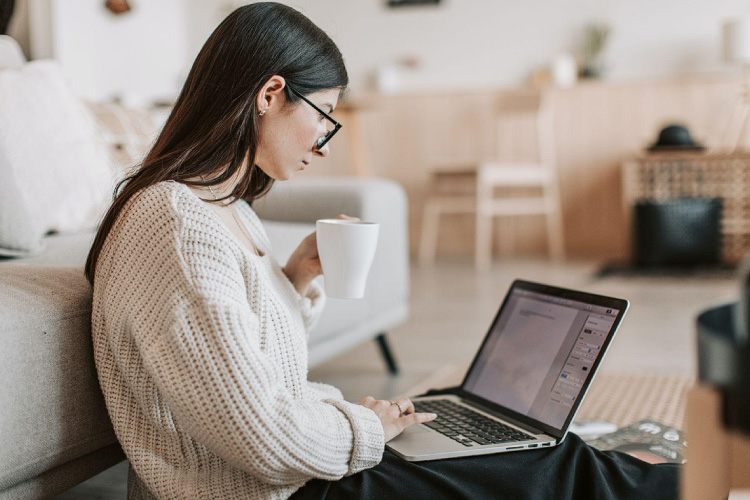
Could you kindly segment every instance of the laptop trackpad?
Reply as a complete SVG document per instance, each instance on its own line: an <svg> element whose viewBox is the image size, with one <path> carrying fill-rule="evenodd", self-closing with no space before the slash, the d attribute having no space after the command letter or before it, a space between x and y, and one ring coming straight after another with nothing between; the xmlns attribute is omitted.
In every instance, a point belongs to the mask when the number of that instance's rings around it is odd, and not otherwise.
<svg viewBox="0 0 750 500"><path fill-rule="evenodd" d="M402 433L403 434L409 434L428 433L430 432L427 428L421 425L417 424L415 424L405 429Z"/></svg>

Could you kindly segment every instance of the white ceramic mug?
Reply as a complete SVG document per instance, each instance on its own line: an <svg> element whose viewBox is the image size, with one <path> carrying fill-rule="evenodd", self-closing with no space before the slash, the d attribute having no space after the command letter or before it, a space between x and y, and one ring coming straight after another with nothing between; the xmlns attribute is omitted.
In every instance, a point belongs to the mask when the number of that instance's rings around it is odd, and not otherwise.
<svg viewBox="0 0 750 500"><path fill-rule="evenodd" d="M363 298L368 274L372 264L376 250L380 224L368 222L333 219L321 219L316 222L317 246L323 270L326 294L330 297L345 299Z"/></svg>

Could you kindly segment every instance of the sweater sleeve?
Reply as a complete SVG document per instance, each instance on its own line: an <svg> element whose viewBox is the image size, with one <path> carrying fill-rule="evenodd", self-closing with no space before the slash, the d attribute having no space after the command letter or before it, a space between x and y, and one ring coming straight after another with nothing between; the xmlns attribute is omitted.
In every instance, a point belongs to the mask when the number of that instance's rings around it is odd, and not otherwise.
<svg viewBox="0 0 750 500"><path fill-rule="evenodd" d="M158 284L159 292L143 293L130 321L144 366L171 410L173 420L199 442L233 466L269 484L295 484L314 478L334 480L376 465L381 460L384 447L383 429L377 416L369 409L331 399L317 401L294 397L285 385L282 369L263 349L265 336L259 318L250 306L240 261L228 244L200 227L195 221L187 227L184 220L174 218L170 229L147 235L140 253L144 262L133 286L145 283ZM155 231L152 225L146 233Z"/></svg>
<svg viewBox="0 0 750 500"><path fill-rule="evenodd" d="M326 300L326 296L323 287L314 279L310 284L306 295L303 297L297 293L298 298L306 331L309 332L317 323L321 316L325 306Z"/></svg>
<svg viewBox="0 0 750 500"><path fill-rule="evenodd" d="M282 270L282 266L274 259L275 265L282 277L290 283L298 302L302 315L303 322L307 333L316 325L321 316L325 306L326 300L324 289L317 280L312 281L305 296L301 296L296 290L293 284ZM274 249L261 220L247 202L242 202L239 205L247 217L249 222L261 236L264 246L269 249Z"/></svg>
<svg viewBox="0 0 750 500"><path fill-rule="evenodd" d="M311 399L319 400L332 399L344 400L343 395L339 389L331 385L323 383L308 381L307 386L308 394Z"/></svg>
<svg viewBox="0 0 750 500"><path fill-rule="evenodd" d="M369 409L334 399L315 401L294 399L284 386L279 368L260 351L258 319L244 306L213 300L184 303L175 312L169 326L144 352L145 363L157 386L172 410L176 422L198 441L232 465L269 484L292 484L315 478L334 480L376 465L382 458L384 439L382 426L376 415Z"/></svg>

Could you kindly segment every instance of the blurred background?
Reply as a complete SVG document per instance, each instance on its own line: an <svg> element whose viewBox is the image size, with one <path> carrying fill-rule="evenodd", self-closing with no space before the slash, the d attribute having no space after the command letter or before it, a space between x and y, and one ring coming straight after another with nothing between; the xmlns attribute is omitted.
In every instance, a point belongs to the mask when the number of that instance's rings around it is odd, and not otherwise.
<svg viewBox="0 0 750 500"><path fill-rule="evenodd" d="M412 250L416 253L422 226L422 208L436 170L470 165L490 160L529 160L537 153L538 132L522 125L522 117L504 124L509 132L498 134L497 100L542 88L554 115L552 129L543 138L554 146L566 254L571 257L626 258L631 249L627 212L623 210L621 165L655 142L660 129L674 122L688 128L694 140L708 147L732 146L737 136L730 124L742 87L743 61L726 58L723 29L726 22L745 14L748 6L740 0L698 1L659 0L557 2L534 0L518 6L489 0L444 0L411 5L407 2L315 0L289 3L322 27L339 45L350 73L351 95L339 115L345 127L330 156L303 175L375 175L397 179L410 194ZM240 2L184 0L109 2L126 6L119 16L98 0L17 0L9 31L30 59L51 58L58 60L81 97L94 102L117 100L133 107L148 107L173 101L197 52L213 29ZM508 254L545 254L545 220L499 220L505 238L494 233L496 251ZM442 255L471 255L474 236L471 215L450 215L441 221L437 247Z"/></svg>
<svg viewBox="0 0 750 500"><path fill-rule="evenodd" d="M601 370L614 376L653 374L691 381L696 377L694 322L695 314L719 302L736 299L735 268L750 248L750 79L750 7L743 0L530 0L523 2L488 0L308 0L287 2L327 32L342 51L350 76L350 90L333 115L345 126L332 143L330 157L316 160L300 177L383 177L399 182L408 194L408 241L411 260L409 320L389 332L400 375L387 374L375 342L364 343L310 371L310 378L338 385L349 399L358 401L364 396L391 397L450 379L455 382L476 351L512 279L523 278L630 299L632 308ZM158 132L202 44L221 20L242 3L220 0L15 0L8 30L29 60L55 58L79 97L90 104L122 165L134 165ZM91 487L80 486L59 498L116 498L124 492L123 465L114 476Z"/></svg>

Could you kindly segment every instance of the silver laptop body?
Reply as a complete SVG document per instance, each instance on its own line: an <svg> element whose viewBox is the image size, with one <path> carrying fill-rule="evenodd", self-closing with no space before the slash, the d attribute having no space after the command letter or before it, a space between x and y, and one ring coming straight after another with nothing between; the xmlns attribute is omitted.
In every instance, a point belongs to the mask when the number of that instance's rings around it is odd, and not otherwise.
<svg viewBox="0 0 750 500"><path fill-rule="evenodd" d="M455 394L428 396L412 399L418 411L431 411L439 415L433 422L411 426L386 445L392 452L408 461L422 461L551 447L562 443L593 378L629 305L628 301L518 280L513 283L500 308L460 387Z"/></svg>

